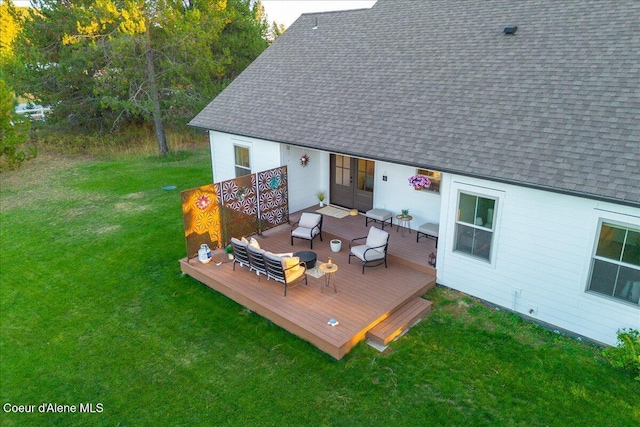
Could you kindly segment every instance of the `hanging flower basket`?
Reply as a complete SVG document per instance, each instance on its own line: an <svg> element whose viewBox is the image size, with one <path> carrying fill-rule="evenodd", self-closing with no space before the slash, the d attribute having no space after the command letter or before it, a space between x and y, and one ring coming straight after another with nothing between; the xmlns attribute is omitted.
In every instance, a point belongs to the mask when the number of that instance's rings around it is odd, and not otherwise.
<svg viewBox="0 0 640 427"><path fill-rule="evenodd" d="M408 178L409 183L415 190L419 190L428 189L431 185L431 181L426 176L422 175L415 175Z"/></svg>
<svg viewBox="0 0 640 427"><path fill-rule="evenodd" d="M308 164L310 160L309 156L307 154L303 154L300 159L300 165L304 167L306 167Z"/></svg>

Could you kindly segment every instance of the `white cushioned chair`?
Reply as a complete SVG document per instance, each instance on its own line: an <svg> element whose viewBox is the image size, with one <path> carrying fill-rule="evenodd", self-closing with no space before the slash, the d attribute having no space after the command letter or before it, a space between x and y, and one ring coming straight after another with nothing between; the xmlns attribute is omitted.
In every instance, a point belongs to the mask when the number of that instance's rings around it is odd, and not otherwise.
<svg viewBox="0 0 640 427"><path fill-rule="evenodd" d="M300 261L298 257L282 257L265 251L263 255L268 279L273 279L283 284L284 286L284 296L286 297L288 287L293 287L303 281L307 284L306 267L305 263Z"/></svg>
<svg viewBox="0 0 640 427"><path fill-rule="evenodd" d="M297 226L291 233L291 244L293 247L293 239L296 238L309 240L311 249L313 249L313 239L319 236L322 242L322 226L323 218L321 214L308 212L303 212L298 222L293 226Z"/></svg>
<svg viewBox="0 0 640 427"><path fill-rule="evenodd" d="M351 257L357 257L362 263L362 272L364 275L364 267L371 267L384 264L387 269L387 254L389 234L387 232L371 226L368 233L368 236L351 240L349 247L350 248L349 261L350 264ZM355 245L353 244L359 241L364 241L364 244Z"/></svg>

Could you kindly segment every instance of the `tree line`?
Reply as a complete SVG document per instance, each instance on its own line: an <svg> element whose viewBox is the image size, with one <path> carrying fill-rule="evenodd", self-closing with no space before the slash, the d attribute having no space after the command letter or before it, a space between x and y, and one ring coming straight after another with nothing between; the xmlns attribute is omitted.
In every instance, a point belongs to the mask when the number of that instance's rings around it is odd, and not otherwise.
<svg viewBox="0 0 640 427"><path fill-rule="evenodd" d="M183 126L258 56L283 30L282 26L268 23L261 2L253 0L32 0L30 9L16 8L10 0L0 3L0 15L4 29L0 44L0 88L6 88L0 95L9 90L36 103L53 107L46 125L66 131L100 134L116 133L130 125L153 125L160 153L169 152L165 134L165 126Z"/></svg>

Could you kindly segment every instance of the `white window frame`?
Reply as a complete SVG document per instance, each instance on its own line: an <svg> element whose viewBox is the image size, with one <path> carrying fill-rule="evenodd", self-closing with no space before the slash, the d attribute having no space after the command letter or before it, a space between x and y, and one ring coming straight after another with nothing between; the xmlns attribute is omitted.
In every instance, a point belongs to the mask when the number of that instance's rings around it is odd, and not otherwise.
<svg viewBox="0 0 640 427"><path fill-rule="evenodd" d="M252 164L251 157L251 146L242 144L233 144L234 170L234 174L236 178L243 176L249 175L252 173L251 164ZM248 153L249 162L249 166L239 165L238 163L238 159L236 155L236 149L238 148L246 149ZM238 174L238 169L242 169L248 172L243 174Z"/></svg>
<svg viewBox="0 0 640 427"><path fill-rule="evenodd" d="M616 276L620 273L619 268L624 267L633 270L640 271L640 266L625 262L621 259L617 260L603 256L597 254L600 238L602 232L603 226L607 226L625 230L625 236L621 253L621 258L624 254L624 248L626 245L629 231L640 232L640 227L636 225L635 226L627 223L601 218L598 222L598 226L594 246L592 252L589 272L586 285L585 292L599 297L606 298L619 303L634 306L640 308L640 301L636 303L626 300L616 296L618 289L615 282L611 295L591 289L593 274L596 261L605 262L611 265L617 266L618 270Z"/></svg>
<svg viewBox="0 0 640 427"><path fill-rule="evenodd" d="M454 231L453 252L460 255L486 263L493 266L495 262L495 257L497 237L497 222L498 209L500 201L499 197L463 189L458 189L456 200L456 213ZM491 217L492 227L490 228L483 225L474 224L459 220L460 200L462 194L495 201L494 202L493 211L493 216ZM461 226L468 227L485 232L491 233L491 237L489 247L488 259L482 256L476 255L463 250L457 249L458 241L458 228ZM477 212L477 201L476 203L476 210L474 213L474 219Z"/></svg>

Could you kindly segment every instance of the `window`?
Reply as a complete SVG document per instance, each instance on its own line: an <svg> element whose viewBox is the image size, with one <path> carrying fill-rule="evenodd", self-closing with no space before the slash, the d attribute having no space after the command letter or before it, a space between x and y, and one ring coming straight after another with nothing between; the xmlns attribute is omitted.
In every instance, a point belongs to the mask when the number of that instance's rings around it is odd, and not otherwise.
<svg viewBox="0 0 640 427"><path fill-rule="evenodd" d="M351 186L351 158L347 156L337 155L335 157L335 184L343 186Z"/></svg>
<svg viewBox="0 0 640 427"><path fill-rule="evenodd" d="M425 190L432 191L438 193L440 192L441 177L441 173L425 169L416 169L416 175L423 175L428 177L431 182L431 186Z"/></svg>
<svg viewBox="0 0 640 427"><path fill-rule="evenodd" d="M235 155L235 176L238 177L251 174L250 159L250 154L249 147L234 145Z"/></svg>
<svg viewBox="0 0 640 427"><path fill-rule="evenodd" d="M491 248L493 237L495 220L494 215L496 203L495 199L475 195L461 192L459 195L458 210L458 216L456 221L455 244L454 250L468 254L491 262Z"/></svg>
<svg viewBox="0 0 640 427"><path fill-rule="evenodd" d="M639 305L640 297L640 229L603 222L600 227L598 242L593 257L592 267L588 290Z"/></svg>
<svg viewBox="0 0 640 427"><path fill-rule="evenodd" d="M373 161L366 160L362 159L358 159L358 189L360 190L372 192L373 191L375 164Z"/></svg>

